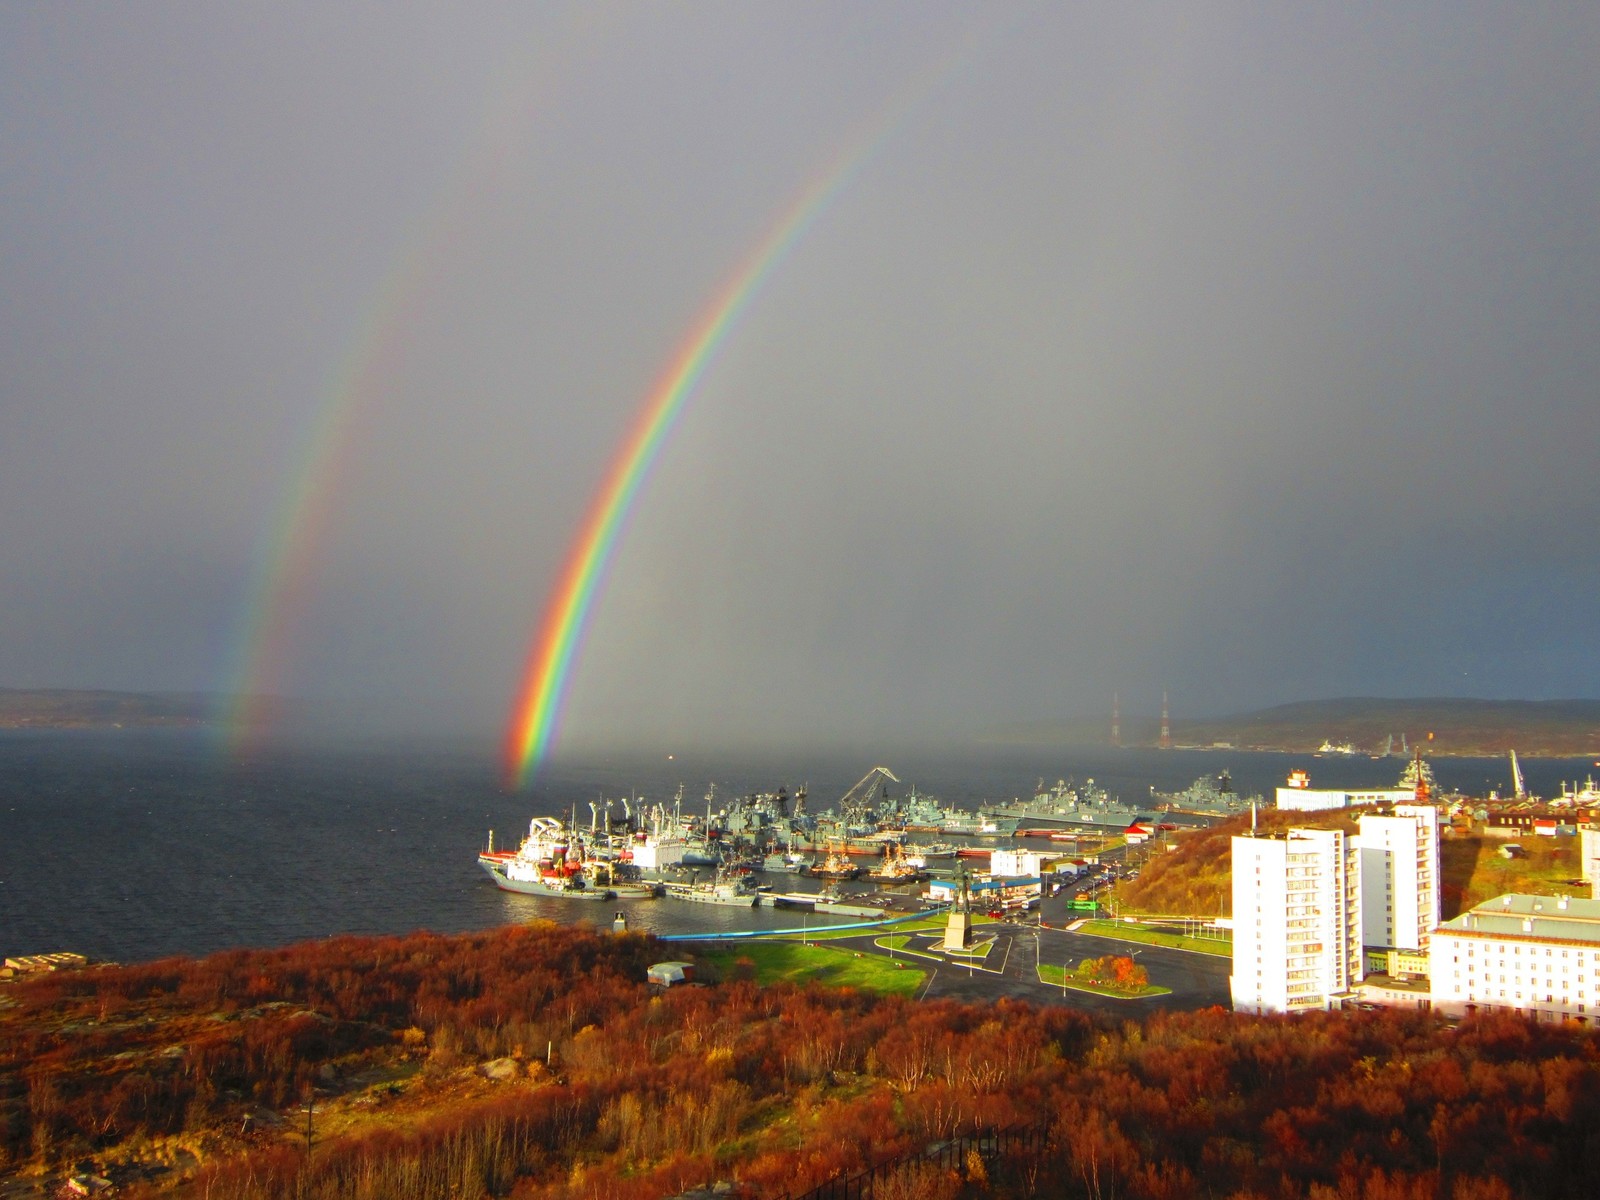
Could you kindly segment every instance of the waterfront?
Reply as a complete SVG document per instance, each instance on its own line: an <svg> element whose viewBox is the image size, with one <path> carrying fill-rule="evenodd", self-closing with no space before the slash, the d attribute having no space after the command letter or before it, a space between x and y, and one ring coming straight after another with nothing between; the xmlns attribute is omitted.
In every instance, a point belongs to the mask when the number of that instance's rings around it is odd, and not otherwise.
<svg viewBox="0 0 1600 1200"><path fill-rule="evenodd" d="M3 731L0 745L0 952L11 954L66 949L125 962L241 946L268 946L341 933L449 932L541 918L609 922L615 908L625 909L633 927L664 933L801 924L796 914L654 901L589 906L499 892L474 862L490 827L507 846L525 831L530 815L573 812L586 823L589 801L631 795L667 802L682 783L685 809L703 811L707 784L716 781L718 798L807 784L812 812L835 802L875 762L861 758L755 761L621 758L559 765L528 797L505 790L493 757L457 748L280 749L233 761L196 731ZM1317 786L1389 785L1403 767L1401 761L1248 753L1090 749L1053 751L986 749L965 754L885 756L882 760L908 785L960 806L1030 794L1038 778L1093 777L1113 795L1134 804L1227 766L1241 791L1270 792L1294 765L1308 767ZM1434 763L1442 784L1472 792L1509 788L1501 760L1447 759ZM1593 766L1570 760L1526 760L1529 787L1548 796Z"/></svg>

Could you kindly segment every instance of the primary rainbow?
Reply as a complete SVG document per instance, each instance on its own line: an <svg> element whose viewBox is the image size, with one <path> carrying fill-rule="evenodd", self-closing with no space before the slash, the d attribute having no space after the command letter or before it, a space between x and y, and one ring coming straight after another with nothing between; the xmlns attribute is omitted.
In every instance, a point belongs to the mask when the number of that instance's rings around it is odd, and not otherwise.
<svg viewBox="0 0 1600 1200"><path fill-rule="evenodd" d="M707 306L649 394L633 428L611 464L574 543L540 625L519 692L508 739L509 770L515 783L521 786L544 759L555 736L568 681L601 584L613 558L626 519L675 422L717 352L762 285L844 185L864 153L844 157L803 192Z"/></svg>
<svg viewBox="0 0 1600 1200"><path fill-rule="evenodd" d="M1010 33L1016 22L978 31L908 81L862 129L846 151L801 192L706 307L650 393L631 432L611 464L575 540L532 643L511 720L506 749L510 778L522 787L546 757L557 733L566 690L602 583L628 515L674 424L717 352L768 278L853 176L911 115L964 66Z"/></svg>

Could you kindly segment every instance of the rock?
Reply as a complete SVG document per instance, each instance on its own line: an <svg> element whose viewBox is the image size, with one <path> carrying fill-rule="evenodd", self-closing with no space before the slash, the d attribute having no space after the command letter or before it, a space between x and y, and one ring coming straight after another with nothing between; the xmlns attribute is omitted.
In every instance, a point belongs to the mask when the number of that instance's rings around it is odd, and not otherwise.
<svg viewBox="0 0 1600 1200"><path fill-rule="evenodd" d="M520 1065L516 1059L511 1057L503 1057L483 1063L480 1069L485 1077L492 1080L503 1080L515 1078L520 1072Z"/></svg>

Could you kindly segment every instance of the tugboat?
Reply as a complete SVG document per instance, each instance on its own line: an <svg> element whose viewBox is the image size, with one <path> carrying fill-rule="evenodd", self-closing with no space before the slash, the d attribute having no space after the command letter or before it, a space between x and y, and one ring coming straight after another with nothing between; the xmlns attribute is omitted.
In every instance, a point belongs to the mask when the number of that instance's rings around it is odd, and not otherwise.
<svg viewBox="0 0 1600 1200"><path fill-rule="evenodd" d="M917 882L926 877L926 873L908 860L902 848L896 844L885 844L883 857L875 869L868 874L868 878L876 882L892 884L901 884Z"/></svg>
<svg viewBox="0 0 1600 1200"><path fill-rule="evenodd" d="M831 844L823 861L804 869L802 873L818 878L842 880L851 880L860 877L866 869L852 863L843 849L836 844Z"/></svg>

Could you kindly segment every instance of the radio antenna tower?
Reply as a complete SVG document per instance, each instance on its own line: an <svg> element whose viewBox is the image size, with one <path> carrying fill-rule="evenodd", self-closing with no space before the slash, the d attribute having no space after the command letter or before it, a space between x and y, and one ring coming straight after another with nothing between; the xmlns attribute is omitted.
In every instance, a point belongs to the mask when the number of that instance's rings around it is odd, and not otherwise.
<svg viewBox="0 0 1600 1200"><path fill-rule="evenodd" d="M1172 748L1172 742L1169 715L1168 695L1165 689L1163 695L1159 741L1159 748L1164 750Z"/></svg>
<svg viewBox="0 0 1600 1200"><path fill-rule="evenodd" d="M1114 692L1111 718L1110 741L1112 748L1121 748L1120 731L1119 698L1118 694Z"/></svg>

